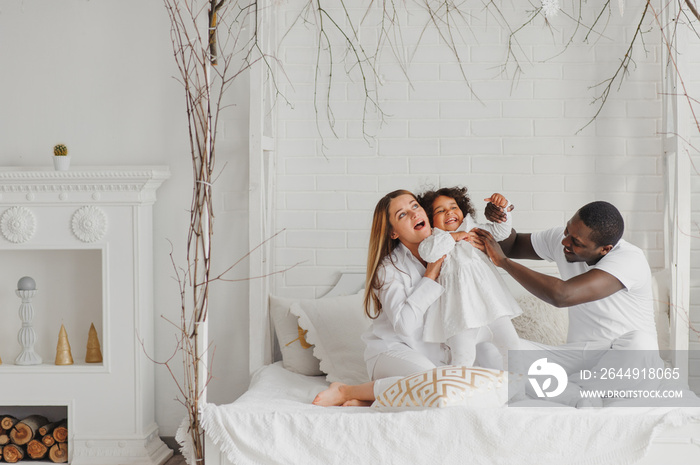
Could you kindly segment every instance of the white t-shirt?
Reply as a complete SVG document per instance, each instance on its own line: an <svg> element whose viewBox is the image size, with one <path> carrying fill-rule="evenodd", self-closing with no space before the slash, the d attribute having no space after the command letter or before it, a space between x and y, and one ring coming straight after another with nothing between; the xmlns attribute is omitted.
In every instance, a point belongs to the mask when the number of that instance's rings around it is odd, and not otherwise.
<svg viewBox="0 0 700 465"><path fill-rule="evenodd" d="M384 284L378 291L378 298L382 305L382 311L362 337L366 345L365 357L370 375L374 372L374 364L378 355L392 349L408 347L419 352L438 365L444 365L444 352L440 343L423 342L423 333L425 314L428 309L435 304L444 291L443 287L435 281L423 276L426 269L403 244L399 243L392 253L383 260L379 270L379 282Z"/></svg>
<svg viewBox="0 0 700 465"><path fill-rule="evenodd" d="M569 321L568 342L586 342L602 340L612 340L632 330L636 330L651 334L656 342L656 330L654 318L651 271L642 250L624 240L620 240L614 248L594 265L590 266L584 262L570 263L566 261L562 244L564 227L559 227L531 234L531 243L536 253L543 259L557 264L561 278L565 281L593 269L597 269L607 272L619 280L626 287L603 299L569 307ZM659 347L649 347L650 351Z"/></svg>

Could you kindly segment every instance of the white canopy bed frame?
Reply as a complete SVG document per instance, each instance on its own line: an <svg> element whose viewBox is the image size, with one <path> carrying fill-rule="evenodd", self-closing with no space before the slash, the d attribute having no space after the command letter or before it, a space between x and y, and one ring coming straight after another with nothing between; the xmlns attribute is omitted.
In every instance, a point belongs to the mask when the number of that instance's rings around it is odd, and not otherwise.
<svg viewBox="0 0 700 465"><path fill-rule="evenodd" d="M668 135L664 140L664 153L667 176L665 219L665 249L666 267L669 277L669 304L670 347L687 355L689 335L688 321L690 272L690 238L682 232L690 230L690 170L688 158L678 141L688 140L689 127L678 122L689 121L685 106L676 102L676 73L671 72L664 78L665 94L664 126ZM251 77L250 144L249 237L250 249L259 248L255 256L250 258L249 276L269 276L273 270L271 261L272 251L269 243L264 242L274 234L274 183L275 166L273 130L274 120L271 116L271 106L262 66L253 66ZM263 367L274 362L274 337L272 333L268 299L272 290L271 278L251 280L249 286L249 365L251 377ZM653 433L651 444L638 464L649 465L661 463L686 464L700 464L700 423L693 422L680 426L667 425ZM207 433L205 449L207 465L231 465L235 464ZM344 274L339 270L340 280L334 292L341 293L356 290L363 279L362 273ZM673 360L674 366L682 366L687 374L688 358L680 356ZM270 33L272 28L266 30L261 20L260 33ZM202 348L209 344L203 339Z"/></svg>

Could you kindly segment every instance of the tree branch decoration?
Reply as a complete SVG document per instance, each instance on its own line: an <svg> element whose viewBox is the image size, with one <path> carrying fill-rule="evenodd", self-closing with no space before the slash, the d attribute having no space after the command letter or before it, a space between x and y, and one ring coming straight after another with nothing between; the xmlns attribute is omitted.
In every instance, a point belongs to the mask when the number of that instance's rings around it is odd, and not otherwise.
<svg viewBox="0 0 700 465"><path fill-rule="evenodd" d="M218 120L222 105L222 98L234 79L251 67L258 59L253 58L251 43L256 39L245 36L246 26L255 10L251 8L255 2L243 6L232 0L164 0L171 25L171 38L175 60L179 73L179 82L183 85L189 134L190 153L192 158L193 189L186 249L187 267L177 268L171 252L171 259L176 272L181 301L180 321L172 324L178 331L175 352L182 353L183 378L180 382L171 368L172 357L161 364L165 365L177 384L180 396L178 400L185 406L187 413L186 422L192 445L189 460L204 465L204 437L199 418L201 402L211 374L202 370L210 356L200 331L207 319L209 286L213 281L223 279L223 275L211 277L212 240L214 221L212 205Z"/></svg>

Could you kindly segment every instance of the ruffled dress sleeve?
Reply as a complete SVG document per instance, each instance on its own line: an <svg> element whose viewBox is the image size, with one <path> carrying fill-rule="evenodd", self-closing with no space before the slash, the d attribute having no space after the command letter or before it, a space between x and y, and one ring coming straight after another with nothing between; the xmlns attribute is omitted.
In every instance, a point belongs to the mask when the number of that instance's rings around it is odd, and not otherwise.
<svg viewBox="0 0 700 465"><path fill-rule="evenodd" d="M454 248L456 242L450 233L434 227L432 234L421 242L419 246L418 251L422 259L429 263L433 263L451 252Z"/></svg>

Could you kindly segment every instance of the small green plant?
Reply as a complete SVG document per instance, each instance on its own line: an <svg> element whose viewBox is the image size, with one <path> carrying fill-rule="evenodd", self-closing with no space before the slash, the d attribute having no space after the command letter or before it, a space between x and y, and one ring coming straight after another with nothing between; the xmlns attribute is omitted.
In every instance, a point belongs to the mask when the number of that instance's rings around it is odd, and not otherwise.
<svg viewBox="0 0 700 465"><path fill-rule="evenodd" d="M68 150L65 144L58 144L56 145L55 145L53 150L55 156L65 156L68 154Z"/></svg>

